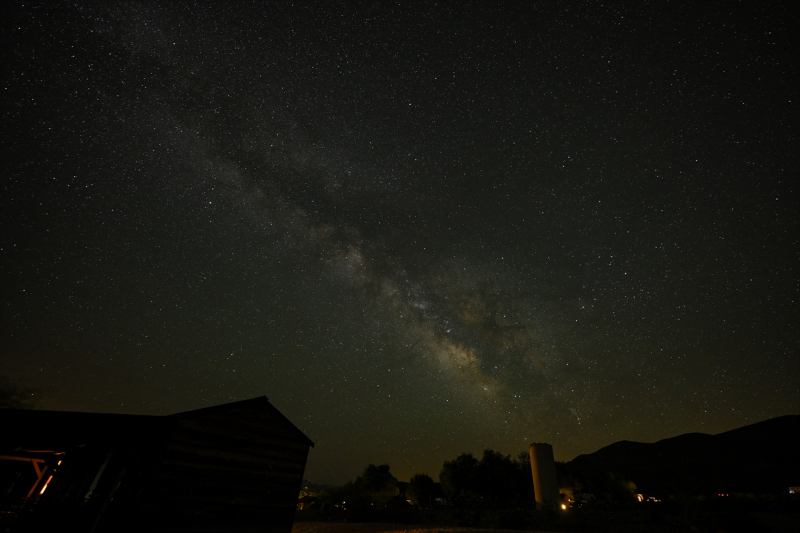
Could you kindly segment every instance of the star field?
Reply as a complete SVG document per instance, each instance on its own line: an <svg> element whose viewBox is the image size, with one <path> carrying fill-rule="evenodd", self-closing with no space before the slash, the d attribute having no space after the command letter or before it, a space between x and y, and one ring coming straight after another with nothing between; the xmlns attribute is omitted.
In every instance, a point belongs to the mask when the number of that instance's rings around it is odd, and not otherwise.
<svg viewBox="0 0 800 533"><path fill-rule="evenodd" d="M148 414L164 414L264 395L316 443L305 474L316 483L342 483L371 463L389 463L400 480L422 471L436 477L445 459L490 448L515 455L533 441L551 442L560 461L622 439L651 441L691 431L713 433L800 410L798 343L798 40L792 17L781 5L416 4L364 3L261 4L78 2L65 5L26 3L5 8L2 127L2 375L33 390L37 408Z"/></svg>

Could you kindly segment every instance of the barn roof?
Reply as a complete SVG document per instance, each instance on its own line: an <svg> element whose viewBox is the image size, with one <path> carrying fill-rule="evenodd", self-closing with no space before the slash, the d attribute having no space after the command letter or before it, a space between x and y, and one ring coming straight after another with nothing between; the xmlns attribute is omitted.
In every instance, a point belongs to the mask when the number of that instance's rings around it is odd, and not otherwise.
<svg viewBox="0 0 800 533"><path fill-rule="evenodd" d="M276 408L269 402L267 396L262 396L255 398L204 408L169 415L169 418L186 419L203 416L207 414L230 411L241 409L260 409L266 411L282 422L285 427L296 434L300 438L306 442L309 446L313 447L314 443L298 428Z"/></svg>
<svg viewBox="0 0 800 533"><path fill-rule="evenodd" d="M62 449L76 447L92 441L113 441L125 439L132 435L155 432L166 429L177 420L189 419L215 413L244 409L263 410L270 414L292 433L310 446L315 446L311 440L268 401L266 395L256 398L163 416L98 413L12 409L0 409L0 449L17 448L36 449L42 447L50 449Z"/></svg>

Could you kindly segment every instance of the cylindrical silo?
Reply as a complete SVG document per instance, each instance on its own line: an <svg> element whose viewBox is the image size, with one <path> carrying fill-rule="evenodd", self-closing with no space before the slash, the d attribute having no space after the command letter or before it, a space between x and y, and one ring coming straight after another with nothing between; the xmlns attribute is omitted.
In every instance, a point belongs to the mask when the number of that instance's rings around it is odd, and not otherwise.
<svg viewBox="0 0 800 533"><path fill-rule="evenodd" d="M545 443L534 443L530 445L529 450L537 509L548 507L553 508L558 508L560 504L559 488L555 466L553 450L552 445Z"/></svg>

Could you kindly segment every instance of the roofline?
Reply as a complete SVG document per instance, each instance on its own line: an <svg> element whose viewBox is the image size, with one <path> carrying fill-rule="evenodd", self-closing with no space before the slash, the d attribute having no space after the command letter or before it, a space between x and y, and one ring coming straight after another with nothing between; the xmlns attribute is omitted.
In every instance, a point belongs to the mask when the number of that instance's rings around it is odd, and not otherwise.
<svg viewBox="0 0 800 533"><path fill-rule="evenodd" d="M4 412L19 413L39 413L43 415L49 414L60 415L96 416L105 416L144 420L145 419L161 419L166 418L162 415L148 415L121 413L105 412L79 411L55 410L30 409L18 408L0 408L0 413Z"/></svg>
<svg viewBox="0 0 800 533"><path fill-rule="evenodd" d="M199 415L221 411L225 411L235 406L240 406L244 404L257 403L263 403L272 414L279 418L288 426L292 429L307 442L310 447L314 447L314 442L272 404L265 395L253 398L227 403L173 414L167 416L171 418L182 418L194 415Z"/></svg>
<svg viewBox="0 0 800 533"><path fill-rule="evenodd" d="M109 417L139 421L143 422L147 420L154 421L159 420L164 421L190 417L218 411L226 411L235 406L257 403L268 409L272 415L278 418L299 436L303 438L310 447L314 447L314 442L307 436L273 405L269 401L266 396L252 398L233 402L165 415L143 415L112 413L103 413L76 411L39 410L35 409L14 409L8 408L0 409L0 413L4 412L11 413L26 414L30 416L46 416L50 415L88 417L94 416Z"/></svg>

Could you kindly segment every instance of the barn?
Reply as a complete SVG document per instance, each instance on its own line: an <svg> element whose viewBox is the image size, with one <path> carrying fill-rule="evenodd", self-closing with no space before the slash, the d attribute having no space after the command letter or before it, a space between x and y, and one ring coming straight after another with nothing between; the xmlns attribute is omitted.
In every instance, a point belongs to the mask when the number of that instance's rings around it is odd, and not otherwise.
<svg viewBox="0 0 800 533"><path fill-rule="evenodd" d="M314 444L264 397L165 416L153 416L3 409L0 414L0 531L149 532L249 532L290 533L309 449Z"/></svg>

